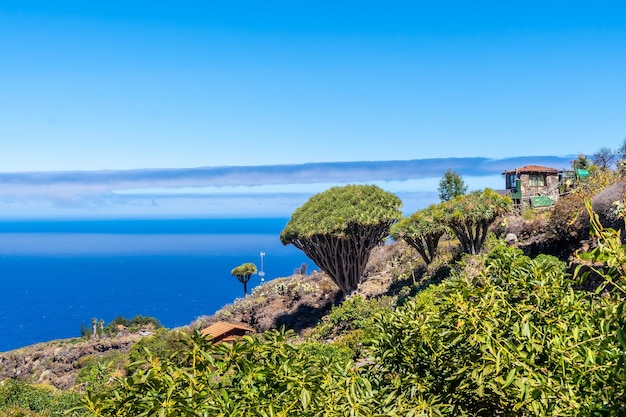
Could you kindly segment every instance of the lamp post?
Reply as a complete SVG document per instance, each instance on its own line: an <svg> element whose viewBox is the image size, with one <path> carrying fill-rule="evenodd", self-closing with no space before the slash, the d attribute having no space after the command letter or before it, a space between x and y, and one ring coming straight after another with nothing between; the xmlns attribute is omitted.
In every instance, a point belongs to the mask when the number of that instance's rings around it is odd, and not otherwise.
<svg viewBox="0 0 626 417"><path fill-rule="evenodd" d="M260 272L258 274L262 283L264 282L264 278L265 274L264 269L264 260L265 252L260 252L261 264Z"/></svg>

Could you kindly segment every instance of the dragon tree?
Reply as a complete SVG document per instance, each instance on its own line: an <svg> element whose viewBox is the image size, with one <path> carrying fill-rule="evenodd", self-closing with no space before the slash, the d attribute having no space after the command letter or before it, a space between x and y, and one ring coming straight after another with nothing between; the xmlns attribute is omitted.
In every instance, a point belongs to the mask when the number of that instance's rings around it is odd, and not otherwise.
<svg viewBox="0 0 626 417"><path fill-rule="evenodd" d="M477 254L482 247L486 238L489 226L500 216L509 212L512 208L512 201L508 196L504 196L493 190L488 188L482 191L474 191L469 194L457 197L442 204L443 210L443 223L447 225L453 231L460 242L463 253Z"/></svg>
<svg viewBox="0 0 626 417"><path fill-rule="evenodd" d="M427 208L418 211L409 216L404 218L391 227L390 234L395 240L401 239L416 250L422 258L426 264L430 264L436 256L439 242L444 233L449 230L446 225L442 222L443 212L441 205L432 205Z"/></svg>
<svg viewBox="0 0 626 417"><path fill-rule="evenodd" d="M232 269L231 274L237 277L239 281L243 284L244 296L247 294L247 283L249 282L251 275L257 273L257 268L255 264L251 263L245 263Z"/></svg>
<svg viewBox="0 0 626 417"><path fill-rule="evenodd" d="M341 187L333 187L312 197L293 213L290 220L279 237L284 245L292 244L299 249L335 282L345 296L354 291L360 283L372 249L383 242L388 235L390 227L403 216L400 210L401 201L397 196L373 185L349 185Z"/></svg>

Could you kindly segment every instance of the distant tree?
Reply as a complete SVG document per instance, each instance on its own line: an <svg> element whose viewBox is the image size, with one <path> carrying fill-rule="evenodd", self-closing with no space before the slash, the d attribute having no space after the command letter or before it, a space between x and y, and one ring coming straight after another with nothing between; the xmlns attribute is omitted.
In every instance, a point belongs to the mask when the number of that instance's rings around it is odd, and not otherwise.
<svg viewBox="0 0 626 417"><path fill-rule="evenodd" d="M605 170L613 166L617 160L617 156L616 152L607 147L603 147L598 150L592 157L592 162L600 168Z"/></svg>
<svg viewBox="0 0 626 417"><path fill-rule="evenodd" d="M257 268L255 264L251 263L245 263L241 265L234 268L231 272L232 275L237 277L239 281L243 284L244 296L247 294L247 283L249 282L251 275L256 274L257 272Z"/></svg>
<svg viewBox="0 0 626 417"><path fill-rule="evenodd" d="M467 192L468 187L463 180L460 174L450 169L448 169L440 180L438 189L439 193L439 197L441 201L447 201L452 199L458 196L463 195Z"/></svg>
<svg viewBox="0 0 626 417"><path fill-rule="evenodd" d="M95 337L97 333L97 325L98 321L96 317L95 317L93 318L92 319L92 328L93 336Z"/></svg>
<svg viewBox="0 0 626 417"><path fill-rule="evenodd" d="M572 163L572 168L575 169L589 169L592 164L590 160L588 159L586 155L582 154L579 154L577 158L578 159L573 160Z"/></svg>
<svg viewBox="0 0 626 417"><path fill-rule="evenodd" d="M349 185L342 187L333 187L312 197L292 214L291 218L279 237L284 245L292 244L306 255L337 284L344 296L354 291L361 281L363 272L372 249L384 241L388 235L390 226L402 217L400 209L401 200L395 195L373 185Z"/></svg>
<svg viewBox="0 0 626 417"><path fill-rule="evenodd" d="M89 335L89 331L86 326L84 322L82 322L80 331L81 337L88 337Z"/></svg>
<svg viewBox="0 0 626 417"><path fill-rule="evenodd" d="M626 159L626 139L625 137L622 141L622 142L615 152L617 158L622 159Z"/></svg>
<svg viewBox="0 0 626 417"><path fill-rule="evenodd" d="M619 173L623 176L624 173L626 173L626 138L624 138L621 144L616 151L616 155L617 159L616 166Z"/></svg>
<svg viewBox="0 0 626 417"><path fill-rule="evenodd" d="M416 250L420 255L426 264L430 264L436 257L439 240L448 229L443 222L443 210L441 205L432 205L427 208L420 210L394 224L390 230L390 235L396 240L400 239L404 241Z"/></svg>
<svg viewBox="0 0 626 417"><path fill-rule="evenodd" d="M163 326L157 318L149 316L135 315L129 322L129 326L134 327L149 327L155 329L162 328Z"/></svg>
<svg viewBox="0 0 626 417"><path fill-rule="evenodd" d="M121 315L120 315L115 318L112 321L109 325L110 326L117 328L118 324L125 327L129 327L130 325L130 320Z"/></svg>
<svg viewBox="0 0 626 417"><path fill-rule="evenodd" d="M449 201L442 203L443 213L442 219L444 224L451 228L460 241L463 252L473 254L477 254L481 249L486 238L489 226L500 216L510 211L512 207L512 200L507 196L503 196L491 189L486 189L482 191L476 191L469 194L457 197Z"/></svg>

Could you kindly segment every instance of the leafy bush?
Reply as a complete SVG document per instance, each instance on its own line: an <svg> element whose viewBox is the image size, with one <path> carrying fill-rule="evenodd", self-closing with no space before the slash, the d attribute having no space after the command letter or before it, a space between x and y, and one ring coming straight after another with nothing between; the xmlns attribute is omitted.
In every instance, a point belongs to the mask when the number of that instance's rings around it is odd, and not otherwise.
<svg viewBox="0 0 626 417"><path fill-rule="evenodd" d="M66 411L78 406L81 398L79 394L70 392L56 392L53 387L43 386L35 386L19 380L8 380L0 384L0 415L10 417L59 417L63 416L74 417L84 416L85 412L82 410L69 411L66 415Z"/></svg>
<svg viewBox="0 0 626 417"><path fill-rule="evenodd" d="M476 277L456 276L426 290L391 314L381 317L378 323L379 336L373 343L372 353L380 367L384 383L397 387L397 397L410 401L437 396L446 405L445 412L450 415L563 416L578 416L620 412L624 397L624 371L621 365L624 355L624 347L615 335L622 325L620 316L616 314L619 300L591 296L581 291L575 291L565 273L565 265L555 258L542 255L533 260L524 256L521 251L502 245L493 249L486 258L484 271Z"/></svg>
<svg viewBox="0 0 626 417"><path fill-rule="evenodd" d="M231 346L226 344L213 345L197 332L187 339L185 364L180 366L166 359L150 358L137 368L132 375L120 381L114 390L100 395L93 393L85 398L84 404L92 417L145 415L150 416L315 416L319 415L332 416L371 416L380 405L379 398L368 379L352 362L339 355L322 356L311 352L310 347L301 347L288 342L289 333L269 331L257 337L246 336Z"/></svg>
<svg viewBox="0 0 626 417"><path fill-rule="evenodd" d="M131 363L146 361L150 357L156 357L166 359L176 352L181 350L185 345L181 340L184 336L178 331L169 331L164 328L160 328L151 337L143 337L136 343L132 347L129 353L129 359Z"/></svg>
<svg viewBox="0 0 626 417"><path fill-rule="evenodd" d="M332 362L338 361L336 362L346 363L353 359L353 349L344 345L319 342L312 342L310 341L299 344L299 348L303 350L306 354L317 357L325 357L330 358Z"/></svg>
<svg viewBox="0 0 626 417"><path fill-rule="evenodd" d="M365 338L371 337L374 330L374 317L385 312L389 312L395 304L393 297L384 297L365 299L359 295L355 295L345 300L342 304L334 306L328 315L324 316L321 321L313 330L310 334L311 339L321 341L326 339L340 336L355 330L361 330Z"/></svg>
<svg viewBox="0 0 626 417"><path fill-rule="evenodd" d="M576 187L574 188L573 193L579 197L581 201L585 201L589 200L601 190L619 181L622 175L620 172L607 169L598 169L598 167L592 166L589 170L590 176L586 181L578 182Z"/></svg>
<svg viewBox="0 0 626 417"><path fill-rule="evenodd" d="M626 416L626 319L626 247L621 244L619 232L604 229L593 215L590 228L597 244L589 253L578 255L589 264L576 270L583 279L587 269L603 276L611 291L588 292L576 290L563 262L545 254L532 259L515 248L488 240L489 253L467 256L452 269L450 278L437 285L432 285L394 309L391 299L366 300L360 297L350 297L343 306L335 307L307 342L296 344L290 342L291 332L272 330L256 336L246 336L232 344L213 345L195 331L173 356L148 355L137 362L128 377L117 380L112 390L88 393L83 402L91 417L118 416L341 416ZM355 340L370 340L367 360L354 364ZM324 344L317 341L332 337L347 343Z"/></svg>
<svg viewBox="0 0 626 417"><path fill-rule="evenodd" d="M89 390L98 390L103 388L113 377L123 375L125 369L129 362L129 355L122 352L116 351L110 351L98 357L89 356L81 359L78 364L81 368L78 373L75 384L82 385Z"/></svg>

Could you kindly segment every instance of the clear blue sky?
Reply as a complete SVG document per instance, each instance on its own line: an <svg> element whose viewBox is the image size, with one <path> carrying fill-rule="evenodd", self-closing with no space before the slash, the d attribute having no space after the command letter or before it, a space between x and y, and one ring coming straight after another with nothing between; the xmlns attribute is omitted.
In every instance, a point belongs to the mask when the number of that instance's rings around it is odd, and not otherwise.
<svg viewBox="0 0 626 417"><path fill-rule="evenodd" d="M0 1L0 172L153 168L283 164L313 162L393 160L448 157L490 157L592 153L604 146L617 148L626 135L626 2L577 2L523 1L464 2L378 1L357 2L189 1Z"/></svg>

